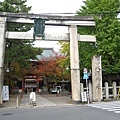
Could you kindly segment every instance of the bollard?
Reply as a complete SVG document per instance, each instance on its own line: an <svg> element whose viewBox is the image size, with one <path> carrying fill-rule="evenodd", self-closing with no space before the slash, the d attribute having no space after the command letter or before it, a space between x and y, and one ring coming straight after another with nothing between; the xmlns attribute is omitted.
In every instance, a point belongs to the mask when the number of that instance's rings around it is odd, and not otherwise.
<svg viewBox="0 0 120 120"><path fill-rule="evenodd" d="M91 103L92 101L92 85L89 81L89 99Z"/></svg>
<svg viewBox="0 0 120 120"><path fill-rule="evenodd" d="M17 95L16 104L16 108L18 108L19 99Z"/></svg>
<svg viewBox="0 0 120 120"><path fill-rule="evenodd" d="M108 82L105 82L105 99L108 100L109 98L109 93Z"/></svg>
<svg viewBox="0 0 120 120"><path fill-rule="evenodd" d="M117 97L117 91L116 86L116 82L113 82L113 98L116 99Z"/></svg>

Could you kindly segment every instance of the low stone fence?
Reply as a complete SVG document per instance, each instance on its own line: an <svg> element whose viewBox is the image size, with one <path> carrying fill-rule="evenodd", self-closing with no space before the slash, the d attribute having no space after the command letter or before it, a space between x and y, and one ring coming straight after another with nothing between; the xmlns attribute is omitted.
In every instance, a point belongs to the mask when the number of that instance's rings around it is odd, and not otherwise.
<svg viewBox="0 0 120 120"><path fill-rule="evenodd" d="M120 86L116 86L116 82L114 82L113 81L112 86L108 86L108 84L106 81L104 86L106 87L103 87L103 99L110 100L108 99L112 99L116 100L114 99L118 100L120 96Z"/></svg>
<svg viewBox="0 0 120 120"><path fill-rule="evenodd" d="M120 99L120 86L116 86L116 82L114 82L113 81L112 86L108 86L108 84L106 81L103 88L102 86L102 98L100 99L105 100L116 100ZM89 101L92 102L93 101L92 90L92 84L90 83L89 82L88 87ZM87 87L84 88L83 85L83 83L79 84L81 85L80 88L81 88L81 92L87 92Z"/></svg>

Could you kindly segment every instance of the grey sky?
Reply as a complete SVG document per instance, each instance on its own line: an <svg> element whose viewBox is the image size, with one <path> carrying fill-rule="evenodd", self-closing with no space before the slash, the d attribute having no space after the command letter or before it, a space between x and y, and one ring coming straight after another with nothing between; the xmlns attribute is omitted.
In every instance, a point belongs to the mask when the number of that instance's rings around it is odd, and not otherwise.
<svg viewBox="0 0 120 120"><path fill-rule="evenodd" d="M81 5L84 5L82 1L84 0L27 0L27 5L32 6L32 10L29 12L37 14L46 13L76 13L77 10L79 10ZM56 51L60 51L57 49L59 49L59 45L57 45L57 42L51 41L47 42L49 41L36 41L35 44L36 47L51 47L55 49ZM50 27L46 27L45 32L48 33L55 33L57 31L59 33L67 33L68 31L68 30L65 26L64 28L62 27L58 27L48 26Z"/></svg>

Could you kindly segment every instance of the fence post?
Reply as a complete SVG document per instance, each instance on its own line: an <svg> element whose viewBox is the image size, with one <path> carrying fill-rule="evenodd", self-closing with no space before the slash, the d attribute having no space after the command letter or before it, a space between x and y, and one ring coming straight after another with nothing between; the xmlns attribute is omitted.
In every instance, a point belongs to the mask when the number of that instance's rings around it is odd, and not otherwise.
<svg viewBox="0 0 120 120"><path fill-rule="evenodd" d="M18 108L19 101L19 97L17 95L16 102L16 108Z"/></svg>
<svg viewBox="0 0 120 120"><path fill-rule="evenodd" d="M80 88L81 92L85 91L83 89L83 83L80 83Z"/></svg>
<svg viewBox="0 0 120 120"><path fill-rule="evenodd" d="M92 85L89 81L89 97L91 103L92 101Z"/></svg>
<svg viewBox="0 0 120 120"><path fill-rule="evenodd" d="M116 89L116 82L113 82L113 99L116 99L117 95L115 94L117 94Z"/></svg>
<svg viewBox="0 0 120 120"><path fill-rule="evenodd" d="M80 96L81 102L82 100L82 92L84 92L83 85L83 83L80 83L80 91L81 91Z"/></svg>
<svg viewBox="0 0 120 120"><path fill-rule="evenodd" d="M105 82L105 99L109 99L109 91L108 84L109 83Z"/></svg>

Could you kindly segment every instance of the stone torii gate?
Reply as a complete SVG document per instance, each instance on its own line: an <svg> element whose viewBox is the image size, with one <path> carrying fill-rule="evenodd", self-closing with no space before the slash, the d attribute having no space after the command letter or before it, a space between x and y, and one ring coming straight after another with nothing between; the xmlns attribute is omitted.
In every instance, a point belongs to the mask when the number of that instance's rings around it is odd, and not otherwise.
<svg viewBox="0 0 120 120"><path fill-rule="evenodd" d="M49 20L45 22L45 25L62 26L68 26L69 27L69 31L67 34L61 35L56 34L52 35L48 34L45 34L45 40L59 41L60 40L66 41L70 41L70 50L71 76L72 94L72 100L75 102L80 102L81 98L80 97L80 75L79 60L78 41L91 42L95 42L96 40L95 36L87 35L78 35L77 32L77 26L95 26L95 23L92 16L60 16L37 14L33 14L15 13L11 13L1 12L0 15L0 106L3 102L2 97L2 93L4 77L4 64L5 48L6 38L9 39L24 39L22 40L29 39L33 39L33 35L31 33L27 32L21 32L5 31L7 30L6 25L6 23L10 22L19 23L23 23L34 24L34 21L30 18L38 18L45 19ZM41 39L40 37L36 37L36 39Z"/></svg>

